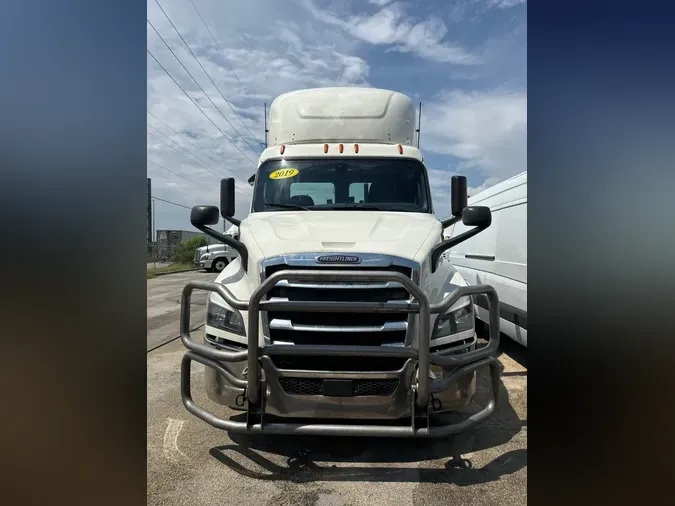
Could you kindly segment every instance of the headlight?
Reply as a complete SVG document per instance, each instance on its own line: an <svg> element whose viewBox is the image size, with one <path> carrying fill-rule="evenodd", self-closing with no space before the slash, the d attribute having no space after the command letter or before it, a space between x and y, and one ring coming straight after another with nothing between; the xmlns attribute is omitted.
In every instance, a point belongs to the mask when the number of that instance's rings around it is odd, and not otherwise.
<svg viewBox="0 0 675 506"><path fill-rule="evenodd" d="M470 330L474 328L474 317L472 304L467 305L453 312L441 315L437 318L432 336L432 340L444 337L461 332Z"/></svg>
<svg viewBox="0 0 675 506"><path fill-rule="evenodd" d="M242 316L238 310L226 308L209 301L207 305L207 325L211 326L230 332L243 336L246 335Z"/></svg>
<svg viewBox="0 0 675 506"><path fill-rule="evenodd" d="M208 253L206 254L205 254L200 257L200 261L204 261L204 260L208 259L209 255Z"/></svg>

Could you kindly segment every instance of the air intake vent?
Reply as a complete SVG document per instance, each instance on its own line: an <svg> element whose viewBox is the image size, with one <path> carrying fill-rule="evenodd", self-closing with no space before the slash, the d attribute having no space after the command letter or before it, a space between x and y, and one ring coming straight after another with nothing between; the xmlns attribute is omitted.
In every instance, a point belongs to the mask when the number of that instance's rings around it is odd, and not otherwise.
<svg viewBox="0 0 675 506"><path fill-rule="evenodd" d="M353 380L353 396L388 396L392 395L398 386L399 382L398 378L386 378L384 379L359 379ZM315 378L279 377L279 381L284 392L290 395L322 395L323 389L323 379Z"/></svg>

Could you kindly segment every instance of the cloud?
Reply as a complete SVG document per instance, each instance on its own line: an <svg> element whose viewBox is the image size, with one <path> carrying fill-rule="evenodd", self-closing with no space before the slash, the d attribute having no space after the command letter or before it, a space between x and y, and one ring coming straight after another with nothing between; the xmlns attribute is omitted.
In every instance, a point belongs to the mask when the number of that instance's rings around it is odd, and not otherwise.
<svg viewBox="0 0 675 506"><path fill-rule="evenodd" d="M148 26L148 48L186 92L190 99L157 64L152 57L148 56L148 133L148 177L152 177L153 195L187 206L218 203L219 179L223 177L235 177L237 181L237 216L247 215L252 189L245 181L254 173L264 137L264 102L270 103L277 95L294 89L327 86L369 86L367 79L370 65L360 57L340 51L349 44L329 43L300 22L280 21L265 27L264 34L254 36L244 33L234 38L220 39L214 25L210 27L217 43L211 37L197 16L189 22L185 16L174 19L173 7L165 1L161 3L198 59L202 69L160 11L156 10L150 20L199 85L194 82L152 29ZM188 209L157 202L174 227L191 229ZM205 112L204 116L192 100ZM199 89L200 85L210 99Z"/></svg>
<svg viewBox="0 0 675 506"><path fill-rule="evenodd" d="M190 1L160 0L163 7L217 87L207 77L155 3L148 0L148 17L198 83L198 87L149 26L147 47L188 94L190 98L148 56L148 132L148 172L156 196L190 207L197 204L218 204L220 178L231 176L237 179L237 217L247 214L253 189L245 182L254 171L264 133L263 101L269 103L281 93L302 88L330 86L370 86L371 74L377 85L401 90L402 84L395 75L381 83L386 64L380 60L382 51L366 51L370 47L399 52L412 67L441 69L413 92L424 102L422 148L438 169L429 170L432 191L438 214L447 215L451 169L466 174L476 186L473 191L526 169L526 92L526 77L524 16L520 14L508 27L484 27L475 9L495 8L489 17L514 18L505 8L516 1L461 0L453 6L442 5L423 15L399 1L379 0L362 1L353 11L318 8L315 0L296 0L279 9L274 0L249 0L233 10L229 4L215 0L193 0L210 29L205 27ZM191 228L188 209L157 201L157 228ZM458 64L447 77L440 67L428 62ZM274 12L273 21L260 24L260 13ZM353 9L356 3L333 0L330 6L343 5ZM459 73L471 74L472 80L460 81ZM457 92L457 83L475 88ZM200 112L191 99L201 107L209 119Z"/></svg>
<svg viewBox="0 0 675 506"><path fill-rule="evenodd" d="M480 185L476 187L468 187L467 192L469 197L473 196L502 181L502 178L496 177L489 177Z"/></svg>
<svg viewBox="0 0 675 506"><path fill-rule="evenodd" d="M462 172L472 169L487 177L505 178L527 170L527 150L526 146L527 120L527 101L525 92L492 91L482 92L462 92L457 91L442 93L436 100L425 104L424 120L426 135L422 135L421 148L440 154L451 155L459 160L456 170Z"/></svg>
<svg viewBox="0 0 675 506"><path fill-rule="evenodd" d="M370 2L385 6L373 14L355 14L342 17L316 6L312 0L301 0L316 19L329 25L339 27L363 42L379 46L390 46L386 49L406 53L410 53L431 61L464 65L472 65L480 63L480 57L468 51L458 44L443 41L448 31L447 27L440 17L433 15L422 21L417 21L405 12L400 2L384 5L389 2Z"/></svg>
<svg viewBox="0 0 675 506"><path fill-rule="evenodd" d="M505 9L507 8L514 7L521 4L525 4L527 0L488 0L488 6L493 7Z"/></svg>

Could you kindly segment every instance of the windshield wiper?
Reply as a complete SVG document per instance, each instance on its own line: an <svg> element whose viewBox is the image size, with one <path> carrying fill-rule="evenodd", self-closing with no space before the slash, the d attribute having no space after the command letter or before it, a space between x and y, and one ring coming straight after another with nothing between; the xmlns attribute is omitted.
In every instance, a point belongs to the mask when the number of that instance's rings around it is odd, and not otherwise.
<svg viewBox="0 0 675 506"><path fill-rule="evenodd" d="M264 205L268 206L272 206L282 208L294 209L299 210L304 210L309 211L312 209L308 209L310 208L295 204L290 204L272 203L264 202Z"/></svg>

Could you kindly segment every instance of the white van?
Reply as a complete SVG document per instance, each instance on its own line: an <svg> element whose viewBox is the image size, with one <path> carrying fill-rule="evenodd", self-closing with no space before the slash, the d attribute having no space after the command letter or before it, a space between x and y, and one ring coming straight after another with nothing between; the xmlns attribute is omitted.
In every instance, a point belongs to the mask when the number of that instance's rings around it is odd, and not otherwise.
<svg viewBox="0 0 675 506"><path fill-rule="evenodd" d="M468 199L468 206L488 206L492 212L492 224L486 230L451 249L447 257L469 284L487 284L494 287L499 296L501 317L500 328L503 333L524 346L527 346L527 171L489 188ZM475 298L477 318L487 323L487 302L484 297ZM446 230L445 236L456 236L468 229L460 221Z"/></svg>

